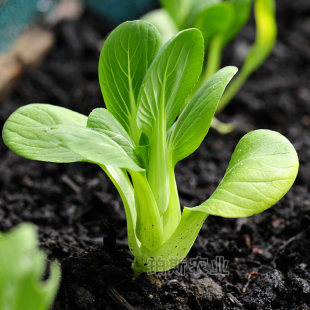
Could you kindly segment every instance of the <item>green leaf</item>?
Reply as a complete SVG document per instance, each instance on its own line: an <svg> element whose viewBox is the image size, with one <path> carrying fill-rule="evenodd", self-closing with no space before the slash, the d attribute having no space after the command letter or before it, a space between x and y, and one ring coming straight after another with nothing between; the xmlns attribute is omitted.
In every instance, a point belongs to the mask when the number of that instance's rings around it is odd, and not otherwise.
<svg viewBox="0 0 310 310"><path fill-rule="evenodd" d="M184 102L196 83L200 74L203 60L203 41L201 33L196 29L188 29L180 32L165 45L160 51L150 67L146 75L142 85L139 97L138 124L139 127L148 137L150 141L152 138L152 133L156 122L161 122L166 121L166 128L169 128L174 121L180 110ZM166 119L161 119L163 113Z"/></svg>
<svg viewBox="0 0 310 310"><path fill-rule="evenodd" d="M47 129L47 133L52 136L53 136L59 140L61 146L65 147L83 157L85 161L87 161L102 165L109 165L129 169L135 171L141 171L145 169L138 167L139 162L133 152L128 152L108 136L90 128L77 125L66 124L64 125L53 126Z"/></svg>
<svg viewBox="0 0 310 310"><path fill-rule="evenodd" d="M169 177L166 136L167 130L172 124L180 110L186 98L196 83L200 73L203 59L203 40L200 31L196 29L191 29L180 32L163 47L151 65L144 79L139 98L139 106L137 118L138 127L147 135L150 144L149 155L148 180L155 197L161 215L165 212L168 206L169 198Z"/></svg>
<svg viewBox="0 0 310 310"><path fill-rule="evenodd" d="M52 126L62 124L74 124L86 127L87 117L83 115L64 108L47 104L29 104L18 109L10 116L4 125L2 134L4 142L9 148L17 154L26 158L35 160L51 162L59 162L66 163L79 161L83 160L83 157L71 151L66 147L59 145L59 140L47 133L46 129Z"/></svg>
<svg viewBox="0 0 310 310"><path fill-rule="evenodd" d="M268 130L256 130L245 135L239 142L233 154L223 179L216 190L208 200L199 206L190 210L197 211L202 211L209 214L232 218L249 216L264 211L279 201L285 195L292 185L297 175L299 163L295 149L287 139L279 133Z"/></svg>
<svg viewBox="0 0 310 310"><path fill-rule="evenodd" d="M137 145L141 134L136 124L137 99L142 81L149 67L156 55L162 44L162 39L157 29L150 24L144 21L134 21L124 23L117 27L109 36L105 42L102 49L99 62L99 81L104 100L107 108L128 132Z"/></svg>
<svg viewBox="0 0 310 310"><path fill-rule="evenodd" d="M199 146L207 134L219 101L224 91L226 86L235 74L237 72L237 68L233 67L225 67L212 76L198 91L184 109L178 119L168 132L168 149L174 166L179 161L194 152Z"/></svg>
<svg viewBox="0 0 310 310"><path fill-rule="evenodd" d="M195 4L190 11L188 16L183 26L183 29L185 29L193 27L194 22L198 14L208 8L214 5L218 4L222 2L222 0L196 0L196 2Z"/></svg>
<svg viewBox="0 0 310 310"><path fill-rule="evenodd" d="M168 41L178 32L178 28L171 16L165 9L158 9L150 12L140 17L140 19L150 23L156 27L161 35L164 43Z"/></svg>
<svg viewBox="0 0 310 310"><path fill-rule="evenodd" d="M22 309L45 310L49 309L54 299L60 282L60 277L61 273L59 264L51 263L50 276L46 281L42 282L41 279L46 269L46 258L44 254L39 251L36 230L33 224L27 223L19 226L9 232L4 234L0 240L0 309L20 310Z"/></svg>
<svg viewBox="0 0 310 310"><path fill-rule="evenodd" d="M230 40L234 38L243 26L248 20L251 12L251 5L253 1L254 0L232 0L231 2L233 5L235 10L234 19L234 20L229 28L225 31L225 35L223 41L223 45L227 44Z"/></svg>
<svg viewBox="0 0 310 310"><path fill-rule="evenodd" d="M226 31L232 26L235 16L235 10L233 6L230 2L221 2L223 3L216 4L203 9L196 16L193 22L193 26L201 31L203 35L205 47L209 45L210 41L214 35L217 35Z"/></svg>
<svg viewBox="0 0 310 310"><path fill-rule="evenodd" d="M134 153L134 149L135 147L134 143L131 138L127 132L112 114L106 109L102 108L99 108L92 111L88 118L87 126L96 130L110 138L120 146L128 155L131 158L139 164L139 162L136 157Z"/></svg>
<svg viewBox="0 0 310 310"><path fill-rule="evenodd" d="M208 7L212 5L217 4L222 2L222 0L196 0L196 3L194 8L192 9L198 9L196 10L200 11L204 8Z"/></svg>
<svg viewBox="0 0 310 310"><path fill-rule="evenodd" d="M161 6L165 8L169 13L174 20L179 30L183 29L183 25L189 14L192 8L196 3L197 0L160 0Z"/></svg>

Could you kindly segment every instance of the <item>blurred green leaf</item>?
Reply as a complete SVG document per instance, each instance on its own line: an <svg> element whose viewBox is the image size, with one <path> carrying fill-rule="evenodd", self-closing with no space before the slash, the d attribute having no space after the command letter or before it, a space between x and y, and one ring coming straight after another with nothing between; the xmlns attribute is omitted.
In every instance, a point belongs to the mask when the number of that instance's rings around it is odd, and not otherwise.
<svg viewBox="0 0 310 310"><path fill-rule="evenodd" d="M0 240L0 310L23 310L27 309L36 310L49 310L58 289L61 274L59 265L55 263L51 264L50 272L50 276L48 280L42 282L41 279L44 274L46 266L46 259L44 254L39 251L36 230L33 224L26 223L17 227L10 232L3 234Z"/></svg>

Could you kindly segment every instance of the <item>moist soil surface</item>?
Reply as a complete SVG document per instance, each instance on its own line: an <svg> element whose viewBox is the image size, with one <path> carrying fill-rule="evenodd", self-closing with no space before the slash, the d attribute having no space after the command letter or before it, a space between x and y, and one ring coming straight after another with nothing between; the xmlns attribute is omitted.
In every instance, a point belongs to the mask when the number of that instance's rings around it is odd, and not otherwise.
<svg viewBox="0 0 310 310"><path fill-rule="evenodd" d="M296 182L286 196L269 210L249 218L229 219L211 216L205 222L193 247L182 264L169 272L147 276L143 275L135 279L131 267L133 257L128 248L126 236L126 220L122 202L112 183L98 166L85 163L60 164L31 161L17 156L1 143L0 182L1 186L0 211L0 230L6 231L23 222L30 221L37 225L41 247L51 259L59 260L62 267L62 280L58 295L52 309L56 310L149 309L310 309L310 134L310 2L303 0L296 1L282 0L277 2L278 41L270 57L251 77L233 101L218 117L221 121L234 123L236 130L226 135L221 135L212 128L198 150L176 166L176 176L182 206L193 207L205 201L213 192L223 176L232 153L240 138L250 130L259 129L271 129L279 132L288 138L296 148L300 161L300 169ZM95 108L104 106L98 83L97 70L100 41L113 27L87 10L78 21L64 21L53 29L57 37L56 44L39 67L31 68L17 81L15 90L10 97L1 104L1 126L15 109L27 103L48 103L66 107L87 115ZM255 25L252 19L238 37L225 50L223 65L240 65L244 54L255 36Z"/></svg>

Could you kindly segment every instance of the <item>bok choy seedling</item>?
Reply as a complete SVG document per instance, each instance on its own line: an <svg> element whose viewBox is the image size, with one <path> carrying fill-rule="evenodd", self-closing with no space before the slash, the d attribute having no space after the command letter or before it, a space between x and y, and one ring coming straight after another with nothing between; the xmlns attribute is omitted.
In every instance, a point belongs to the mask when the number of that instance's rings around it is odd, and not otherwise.
<svg viewBox="0 0 310 310"><path fill-rule="evenodd" d="M193 27L200 29L204 37L205 57L205 61L202 72L197 84L196 90L204 84L220 67L223 50L226 44L234 38L249 19L252 4L254 1L254 14L256 22L256 39L248 54L240 71L224 93L217 107L217 112L223 109L231 100L244 83L251 73L255 70L263 63L270 53L275 43L277 32L277 28L275 18L275 0L164 0L160 0L162 8L153 11L140 18L154 24L163 36L164 40L168 40L180 30ZM188 97L191 98L195 92Z"/></svg>
<svg viewBox="0 0 310 310"><path fill-rule="evenodd" d="M203 223L210 214L232 218L250 216L269 208L285 195L295 180L298 169L298 159L295 149L287 139L278 133L268 130L259 130L248 133L240 141L235 150L223 179L209 200L194 208L184 208L182 215L174 172L175 165L197 149L208 132L212 118L226 86L237 71L236 67L225 67L214 74L195 94L181 113L182 106L194 87L201 73L204 55L204 43L202 33L196 29L190 29L179 32L162 47L162 36L155 27L144 21L134 21L121 24L109 36L103 46L99 62L99 80L106 107L93 110L88 117L65 108L46 104L32 104L21 107L10 116L3 127L3 138L6 145L16 153L29 159L65 163L83 161L97 164L105 171L116 187L122 199L126 211L129 247L135 258L132 267L135 273L163 271L173 268L187 255ZM166 260L164 270L158 260Z"/></svg>

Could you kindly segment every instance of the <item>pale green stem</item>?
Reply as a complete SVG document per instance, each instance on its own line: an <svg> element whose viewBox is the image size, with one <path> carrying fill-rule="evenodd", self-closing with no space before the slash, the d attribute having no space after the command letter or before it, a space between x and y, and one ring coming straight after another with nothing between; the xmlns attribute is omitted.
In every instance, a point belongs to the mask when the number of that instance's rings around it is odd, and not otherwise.
<svg viewBox="0 0 310 310"><path fill-rule="evenodd" d="M201 86L214 74L219 70L221 61L222 50L223 44L223 40L222 35L217 35L212 39L208 50L207 57L207 62L203 74L202 72L202 77L200 81L200 86Z"/></svg>
<svg viewBox="0 0 310 310"><path fill-rule="evenodd" d="M174 170L174 166L172 162L172 159L170 157L169 164L169 168L170 190L170 197L168 207L163 215L164 241L168 240L177 227L180 221L181 217L181 212L179 198L176 181L175 178Z"/></svg>
<svg viewBox="0 0 310 310"><path fill-rule="evenodd" d="M156 201L160 215L162 215L166 210L168 206L169 198L170 194L169 173L167 149L167 137L165 108L163 102L159 108L158 114L153 131L149 149L149 159L148 176L148 180Z"/></svg>
<svg viewBox="0 0 310 310"><path fill-rule="evenodd" d="M141 136L141 132L137 125L136 124L136 114L131 116L131 125L129 134L133 140L135 144L135 145L139 145L140 138Z"/></svg>
<svg viewBox="0 0 310 310"><path fill-rule="evenodd" d="M162 222L155 199L149 184L147 180L145 171L143 172L138 172L130 171L134 187L135 202L137 215L136 228L136 232L137 236L142 244L141 249L144 252L152 251L158 247L164 242Z"/></svg>
<svg viewBox="0 0 310 310"><path fill-rule="evenodd" d="M233 131L234 129L234 125L231 123L223 123L220 121L214 116L212 119L211 123L211 127L215 128L219 133L223 134L227 134Z"/></svg>
<svg viewBox="0 0 310 310"><path fill-rule="evenodd" d="M137 117L137 108L135 99L133 93L131 82L129 83L130 87L130 100L131 106L130 125L130 130L129 134L133 140L135 144L135 145L139 145L139 142L141 134L141 130L138 128L136 119Z"/></svg>
<svg viewBox="0 0 310 310"><path fill-rule="evenodd" d="M177 228L168 240L161 246L155 250L135 257L132 267L136 277L143 272L157 272L169 270L179 264L183 260L190 250L204 222L209 215L200 211L190 211L190 209L184 208L180 223Z"/></svg>
<svg viewBox="0 0 310 310"><path fill-rule="evenodd" d="M231 100L239 90L247 79L249 75L249 73L241 70L239 74L233 80L229 85L223 95L218 105L216 112L217 113L224 109L226 106Z"/></svg>
<svg viewBox="0 0 310 310"><path fill-rule="evenodd" d="M277 27L275 19L275 0L256 0L254 3L254 12L257 30L256 39L248 54L246 59L240 72L227 88L217 108L217 112L221 111L231 100L242 86L251 73L259 67L265 60L271 52L276 40L277 32Z"/></svg>
<svg viewBox="0 0 310 310"><path fill-rule="evenodd" d="M141 254L140 247L140 243L137 238L135 231L136 219L137 218L135 206L134 190L128 176L126 171L120 168L116 167L100 165L100 166L106 173L113 183L121 197L125 209L127 222L128 240L129 249L135 256Z"/></svg>

